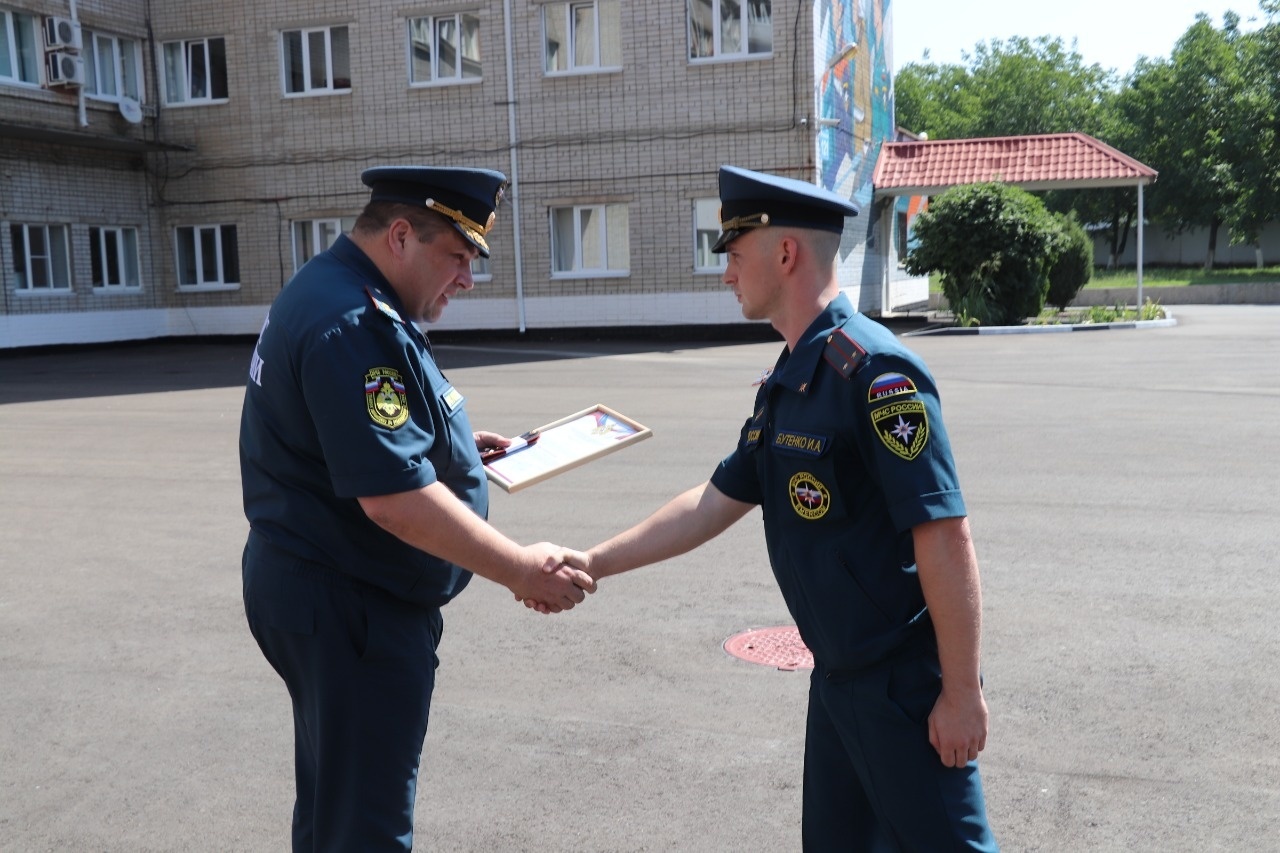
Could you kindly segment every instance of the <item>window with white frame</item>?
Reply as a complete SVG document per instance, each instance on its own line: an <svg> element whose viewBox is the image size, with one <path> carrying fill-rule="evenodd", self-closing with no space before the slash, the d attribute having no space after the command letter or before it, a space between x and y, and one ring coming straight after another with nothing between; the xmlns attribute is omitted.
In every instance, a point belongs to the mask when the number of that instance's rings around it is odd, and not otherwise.
<svg viewBox="0 0 1280 853"><path fill-rule="evenodd" d="M690 59L739 58L772 54L773 38L771 0L689 0L689 20Z"/></svg>
<svg viewBox="0 0 1280 853"><path fill-rule="evenodd" d="M238 285L240 272L237 232L235 225L196 225L176 227L175 232L175 242L178 282L179 288L193 288L232 285Z"/></svg>
<svg viewBox="0 0 1280 853"><path fill-rule="evenodd" d="M138 244L137 229L132 227L91 227L89 231L91 254L91 280L94 288L104 290L119 290L140 287Z"/></svg>
<svg viewBox="0 0 1280 853"><path fill-rule="evenodd" d="M720 236L720 214L721 204L719 199L712 198L694 200L694 246L695 258L694 262L695 272L720 273L726 268L726 256L722 253L714 253L710 250Z"/></svg>
<svg viewBox="0 0 1280 853"><path fill-rule="evenodd" d="M86 31L84 35L85 95L100 100L119 102L127 98L141 103L143 94L141 56L138 40L95 32Z"/></svg>
<svg viewBox="0 0 1280 853"><path fill-rule="evenodd" d="M14 274L18 290L27 292L71 290L71 273L68 225L45 225L11 224L10 231Z"/></svg>
<svg viewBox="0 0 1280 853"><path fill-rule="evenodd" d="M0 83L22 83L36 85L40 84L39 65L42 53L36 18L28 14L0 9Z"/></svg>
<svg viewBox="0 0 1280 853"><path fill-rule="evenodd" d="M544 29L544 68L548 74L593 72L620 68L622 60L620 6L618 0L586 0L582 2L552 2L543 7Z"/></svg>
<svg viewBox="0 0 1280 853"><path fill-rule="evenodd" d="M292 234L294 269L299 269L310 259L331 247L340 235L354 227L355 217L342 217L305 220L295 220L292 224Z"/></svg>
<svg viewBox="0 0 1280 853"><path fill-rule="evenodd" d="M349 33L347 25L318 28L282 31L282 66L285 93L291 95L332 93L350 91L351 85L349 50Z"/></svg>
<svg viewBox="0 0 1280 853"><path fill-rule="evenodd" d="M225 38L212 37L166 42L162 46L163 68L163 96L165 105L192 105L224 102L228 100L228 89Z"/></svg>
<svg viewBox="0 0 1280 853"><path fill-rule="evenodd" d="M627 204L599 204L551 208L552 243L552 275L606 276L611 275L626 275L629 271L629 213Z"/></svg>
<svg viewBox="0 0 1280 853"><path fill-rule="evenodd" d="M481 78L481 68L479 34L479 18L473 14L462 12L453 14L408 19L410 83L415 84L456 82Z"/></svg>
<svg viewBox="0 0 1280 853"><path fill-rule="evenodd" d="M473 281L488 281L492 279L490 263L490 259L479 255L471 262L471 272Z"/></svg>

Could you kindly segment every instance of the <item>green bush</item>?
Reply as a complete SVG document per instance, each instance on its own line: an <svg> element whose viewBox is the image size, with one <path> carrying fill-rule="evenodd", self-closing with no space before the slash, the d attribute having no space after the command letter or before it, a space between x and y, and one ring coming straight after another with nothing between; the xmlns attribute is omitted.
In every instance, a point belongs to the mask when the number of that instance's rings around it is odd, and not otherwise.
<svg viewBox="0 0 1280 853"><path fill-rule="evenodd" d="M1068 215L1056 215L1059 231L1057 256L1047 270L1048 286L1046 301L1060 310L1066 310L1080 290L1092 277L1094 256L1093 241L1071 211Z"/></svg>
<svg viewBox="0 0 1280 853"><path fill-rule="evenodd" d="M1048 286L1047 269L1057 255L1062 230L1038 198L1020 189L998 182L956 186L931 201L929 209L917 218L913 227L919 243L906 259L906 270L913 275L940 274L943 296L963 325L1015 325L1039 314L1044 305Z"/></svg>

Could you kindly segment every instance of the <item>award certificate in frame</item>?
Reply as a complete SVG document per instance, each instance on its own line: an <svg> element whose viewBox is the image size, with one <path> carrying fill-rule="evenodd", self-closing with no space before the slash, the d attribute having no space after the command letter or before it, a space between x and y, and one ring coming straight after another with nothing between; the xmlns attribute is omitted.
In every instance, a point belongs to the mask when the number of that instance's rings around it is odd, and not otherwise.
<svg viewBox="0 0 1280 853"><path fill-rule="evenodd" d="M484 464L488 479L510 494L648 438L653 434L649 428L600 403L532 431L528 435L537 435L536 440L510 452L505 452Z"/></svg>

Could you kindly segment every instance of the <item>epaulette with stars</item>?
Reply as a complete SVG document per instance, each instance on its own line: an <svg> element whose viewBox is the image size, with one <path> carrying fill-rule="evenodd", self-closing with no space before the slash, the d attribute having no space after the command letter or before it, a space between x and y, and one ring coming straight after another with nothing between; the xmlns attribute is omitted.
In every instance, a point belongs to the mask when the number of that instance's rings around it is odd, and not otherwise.
<svg viewBox="0 0 1280 853"><path fill-rule="evenodd" d="M365 290L377 310L398 323L404 322L400 314L389 304L383 299L379 293L370 287L366 285Z"/></svg>
<svg viewBox="0 0 1280 853"><path fill-rule="evenodd" d="M823 357L844 379L848 379L860 368L863 361L867 356L867 351L843 331L838 329L828 336L826 346L823 352Z"/></svg>

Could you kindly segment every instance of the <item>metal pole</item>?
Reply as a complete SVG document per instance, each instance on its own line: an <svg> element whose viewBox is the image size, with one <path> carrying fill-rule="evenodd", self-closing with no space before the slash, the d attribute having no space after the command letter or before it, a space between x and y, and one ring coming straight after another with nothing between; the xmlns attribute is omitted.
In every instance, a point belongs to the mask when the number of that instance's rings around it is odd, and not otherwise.
<svg viewBox="0 0 1280 853"><path fill-rule="evenodd" d="M1144 252L1144 183L1138 182L1137 211L1137 244L1136 251L1137 273L1137 313L1140 320L1143 301L1143 274Z"/></svg>
<svg viewBox="0 0 1280 853"><path fill-rule="evenodd" d="M512 13L511 0L504 0L504 15L508 119L509 123L510 189L514 237L513 243L517 308L518 312L518 331L523 334L526 330L526 320L522 271L521 230L520 226L517 151L516 103L515 95L513 58Z"/></svg>

